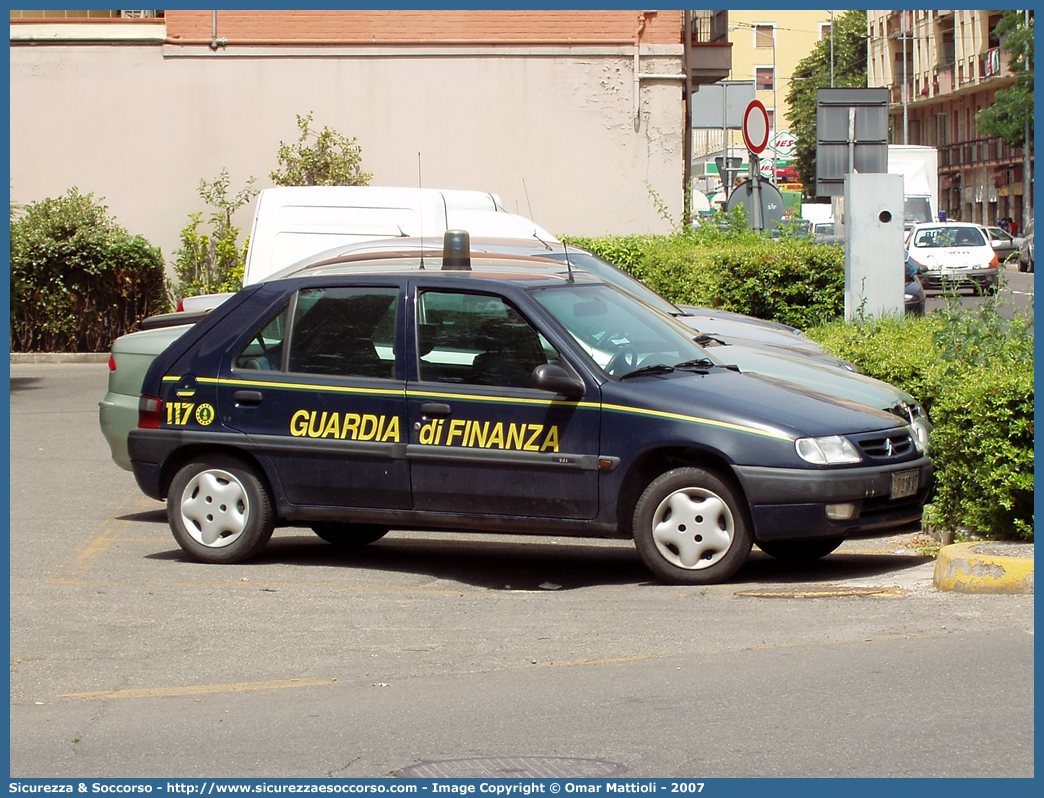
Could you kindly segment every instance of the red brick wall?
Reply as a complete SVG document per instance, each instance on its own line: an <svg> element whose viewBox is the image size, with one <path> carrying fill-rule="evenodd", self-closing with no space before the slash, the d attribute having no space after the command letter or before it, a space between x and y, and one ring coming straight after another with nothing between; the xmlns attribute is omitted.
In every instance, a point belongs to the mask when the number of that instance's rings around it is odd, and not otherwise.
<svg viewBox="0 0 1044 798"><path fill-rule="evenodd" d="M217 36L233 44L265 43L358 45L363 44L569 44L573 43L624 44L633 42L643 20L642 44L677 44L681 42L682 12L677 10L646 12L635 10L560 10L540 11L446 10L399 10L381 11L347 10L308 11L276 10L218 10L217 15ZM212 34L212 11L166 10L167 39L173 43L195 44L209 41Z"/></svg>

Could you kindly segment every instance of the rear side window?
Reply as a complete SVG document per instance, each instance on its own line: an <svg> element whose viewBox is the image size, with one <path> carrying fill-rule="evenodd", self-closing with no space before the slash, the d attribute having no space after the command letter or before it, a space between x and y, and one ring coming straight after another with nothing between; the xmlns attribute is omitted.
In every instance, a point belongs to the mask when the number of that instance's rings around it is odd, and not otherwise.
<svg viewBox="0 0 1044 798"><path fill-rule="evenodd" d="M258 330L237 355L234 361L234 369L251 371L278 371L282 369L282 359L287 328L287 320L289 312L289 302L272 318Z"/></svg>
<svg viewBox="0 0 1044 798"><path fill-rule="evenodd" d="M288 371L292 372L350 377L394 378L396 371L395 345L398 301L398 290L393 287L332 287L301 290L298 295L289 342Z"/></svg>

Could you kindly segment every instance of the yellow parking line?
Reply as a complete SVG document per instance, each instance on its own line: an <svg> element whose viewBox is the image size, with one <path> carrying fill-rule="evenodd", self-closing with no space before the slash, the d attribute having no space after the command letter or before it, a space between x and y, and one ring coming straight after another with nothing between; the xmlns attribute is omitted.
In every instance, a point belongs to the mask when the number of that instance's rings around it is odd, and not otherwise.
<svg viewBox="0 0 1044 798"><path fill-rule="evenodd" d="M94 535L85 542L67 562L60 567L45 581L49 584L78 584L90 570L120 537L120 533L125 531L132 521L125 516L147 511L156 504L148 498L139 496L127 500L105 521Z"/></svg>
<svg viewBox="0 0 1044 798"><path fill-rule="evenodd" d="M143 688L59 694L59 698L98 700L173 697L214 694L226 694L301 687L323 686L337 683L338 679L301 678L256 682L246 682L190 686L175 686L163 688Z"/></svg>

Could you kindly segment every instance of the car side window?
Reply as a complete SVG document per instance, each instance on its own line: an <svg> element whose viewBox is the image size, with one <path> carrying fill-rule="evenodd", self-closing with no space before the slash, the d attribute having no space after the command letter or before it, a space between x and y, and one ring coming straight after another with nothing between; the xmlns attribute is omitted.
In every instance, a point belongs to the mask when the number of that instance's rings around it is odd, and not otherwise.
<svg viewBox="0 0 1044 798"><path fill-rule="evenodd" d="M287 326L286 326L289 309L289 302L278 313L262 326L239 352L233 362L234 369L253 371L278 371L282 369L282 357Z"/></svg>
<svg viewBox="0 0 1044 798"><path fill-rule="evenodd" d="M394 378L396 371L395 339L397 322L398 290L393 287L331 287L301 290L298 295L289 342L288 372L353 377Z"/></svg>
<svg viewBox="0 0 1044 798"><path fill-rule="evenodd" d="M418 373L422 381L524 388L531 387L532 372L538 365L559 362L558 352L519 312L502 298L483 294L425 291L419 295L417 306Z"/></svg>

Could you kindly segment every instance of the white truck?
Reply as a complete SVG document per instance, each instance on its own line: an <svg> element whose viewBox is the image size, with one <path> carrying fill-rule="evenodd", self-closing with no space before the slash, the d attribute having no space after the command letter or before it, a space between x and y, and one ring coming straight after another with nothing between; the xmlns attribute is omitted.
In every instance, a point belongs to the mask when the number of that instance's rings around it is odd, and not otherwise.
<svg viewBox="0 0 1044 798"><path fill-rule="evenodd" d="M939 220L938 185L938 150L933 147L910 145L888 145L888 163L887 172L904 176L904 230L910 230L914 224L935 222Z"/></svg>

